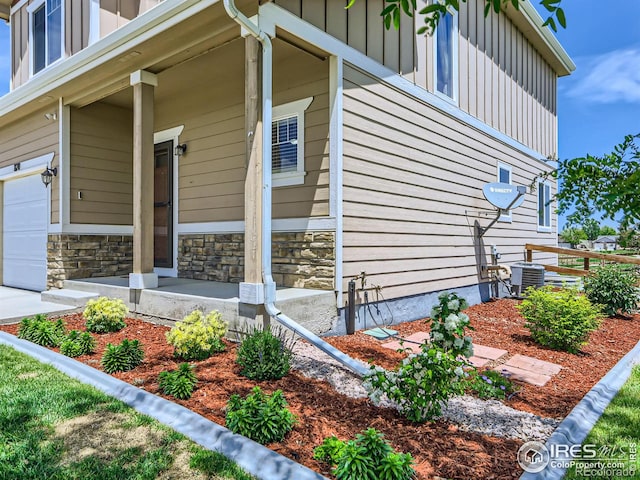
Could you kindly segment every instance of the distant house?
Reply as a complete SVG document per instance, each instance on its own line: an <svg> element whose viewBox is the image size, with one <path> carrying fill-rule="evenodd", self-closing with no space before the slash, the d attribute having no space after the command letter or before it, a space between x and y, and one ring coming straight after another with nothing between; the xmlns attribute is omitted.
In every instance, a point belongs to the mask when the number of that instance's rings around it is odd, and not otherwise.
<svg viewBox="0 0 640 480"><path fill-rule="evenodd" d="M618 249L618 243L619 235L603 235L594 240L592 244L593 246L593 250L600 251L605 250L609 251Z"/></svg>
<svg viewBox="0 0 640 480"><path fill-rule="evenodd" d="M11 27L11 91L0 99L0 273L0 283L36 291L62 287L68 280L111 276L138 293L158 288L158 279L189 279L252 287L228 296L259 299L264 277L259 260L262 245L255 205L265 189L272 193L272 276L278 286L321 291L333 296L333 315L344 311L349 281L365 272L371 300L383 291L386 300L411 301L411 309L399 308L395 319L419 318L430 312L424 295L455 288L474 302L488 297L489 278L482 268L494 246L504 264L521 261L525 242L553 246L557 243L557 219L551 202L557 184L540 178L552 168L543 160L557 154L557 81L576 67L529 2L484 19L485 1L460 2L460 12L444 20L433 37L415 34L423 19L402 16L399 29L385 30L380 15L384 1L359 1L347 11L344 0L237 0L238 6L273 43L272 55L259 58L264 68L258 69L254 43L216 0L0 0L0 15ZM523 205L505 215L480 239L473 224L488 225L492 214L482 192L483 185L496 181L538 187L527 193ZM270 122L264 143L252 148L258 117ZM244 92L249 76L271 94L258 110L260 91ZM555 263L556 255L539 252L536 262ZM261 181L262 157L273 181ZM39 176L46 167L51 184L45 189Z"/></svg>

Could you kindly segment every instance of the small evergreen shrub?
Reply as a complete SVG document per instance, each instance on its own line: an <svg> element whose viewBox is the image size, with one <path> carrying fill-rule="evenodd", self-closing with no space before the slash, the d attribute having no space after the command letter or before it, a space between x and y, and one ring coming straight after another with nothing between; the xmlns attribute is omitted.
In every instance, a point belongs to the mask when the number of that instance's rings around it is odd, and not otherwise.
<svg viewBox="0 0 640 480"><path fill-rule="evenodd" d="M248 396L244 399L237 395L233 395L227 404L226 419L227 426L232 432L240 434L252 439L257 442L265 445L269 443L281 441L287 433L291 431L296 421L295 416L287 409L288 405L281 390L277 390L271 395L264 394L257 385Z"/></svg>
<svg viewBox="0 0 640 480"><path fill-rule="evenodd" d="M589 334L598 327L600 319L600 312L598 307L593 305L586 296L580 294L574 289L564 289L555 291L549 286L536 289L531 287L526 290L527 298L517 307L526 321L525 326L529 329L534 340L543 346L575 353L587 342Z"/></svg>
<svg viewBox="0 0 640 480"><path fill-rule="evenodd" d="M236 361L241 367L241 375L256 381L280 379L289 373L292 354L293 342L282 329L277 329L274 334L271 328L262 329L256 328L248 333L238 348Z"/></svg>
<svg viewBox="0 0 640 480"><path fill-rule="evenodd" d="M144 353L138 340L131 340L125 339L118 345L107 344L106 348L101 360L103 368L106 373L111 373L127 371L131 370L140 364L144 357Z"/></svg>
<svg viewBox="0 0 640 480"><path fill-rule="evenodd" d="M322 444L314 449L314 458L327 463L333 468L333 472L338 480L358 480L362 479L389 480L411 480L415 475L412 456L408 454L395 452L389 443L384 439L384 435L373 428L370 428L356 435L355 439L345 442L333 437L327 437Z"/></svg>
<svg viewBox="0 0 640 480"><path fill-rule="evenodd" d="M83 313L86 321L86 329L91 332L96 333L106 333L119 331L126 326L124 319L128 313L128 309L122 300L105 297L101 297L97 299L89 300Z"/></svg>
<svg viewBox="0 0 640 480"><path fill-rule="evenodd" d="M176 322L175 326L166 334L167 342L174 347L174 355L178 358L186 360L202 360L207 358L216 353L224 351L225 346L221 339L227 333L227 322L222 321L222 316L218 311L213 311L205 316L203 312L199 310L195 310L188 315L181 321Z"/></svg>
<svg viewBox="0 0 640 480"><path fill-rule="evenodd" d="M509 378L509 374L500 372L493 370L487 370L480 372L476 370L471 370L464 381L465 390L474 395L482 399L489 399L493 398L503 400L513 394L518 390L516 386Z"/></svg>
<svg viewBox="0 0 640 480"><path fill-rule="evenodd" d="M420 353L412 355L405 359L396 371L387 371L373 365L365 378L364 385L372 402L378 405L383 394L396 404L400 412L410 420L419 423L434 419L441 414L441 408L451 396L464 393L464 386L460 379L465 376L464 367L467 363L450 352L434 345L422 344Z"/></svg>
<svg viewBox="0 0 640 480"><path fill-rule="evenodd" d="M626 270L621 265L611 264L607 264L597 269L593 275L585 278L584 290L589 300L593 303L602 305L604 313L609 316L613 316L619 313L626 314L636 310L638 303L639 290L636 286L639 280L638 276L634 271Z"/></svg>
<svg viewBox="0 0 640 480"><path fill-rule="evenodd" d="M38 314L34 316L22 319L18 329L17 336L22 339L27 340L42 346L49 347L55 347L59 346L65 334L65 327L62 319L54 320L50 320L43 314Z"/></svg>
<svg viewBox="0 0 640 480"><path fill-rule="evenodd" d="M177 370L169 372L168 371L164 371L159 374L159 387L163 390L166 395L170 395L178 399L189 399L197 382L197 378L192 367L187 363L182 363Z"/></svg>
<svg viewBox="0 0 640 480"><path fill-rule="evenodd" d="M430 340L433 345L453 354L455 356L461 356L469 359L473 354L473 348L471 336L465 336L465 329L472 330L469 317L461 311L468 307L468 305L465 299L458 296L457 294L445 292L439 295L439 304L432 309L430 322L431 320Z"/></svg>
<svg viewBox="0 0 640 480"><path fill-rule="evenodd" d="M77 357L81 355L90 354L95 352L96 344L95 340L89 332L80 332L76 330L71 330L63 340L60 346L61 353L70 357Z"/></svg>

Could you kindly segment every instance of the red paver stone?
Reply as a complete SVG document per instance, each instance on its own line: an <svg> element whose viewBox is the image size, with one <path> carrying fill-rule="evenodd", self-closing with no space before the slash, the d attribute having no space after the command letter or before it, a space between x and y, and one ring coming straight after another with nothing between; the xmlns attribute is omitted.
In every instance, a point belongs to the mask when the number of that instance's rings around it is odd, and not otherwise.
<svg viewBox="0 0 640 480"><path fill-rule="evenodd" d="M549 376L559 373L562 368L561 366L553 363L540 360L532 357L516 354L507 361L505 365Z"/></svg>
<svg viewBox="0 0 640 480"><path fill-rule="evenodd" d="M497 360L508 353L506 350L486 346L477 344L473 344L474 349L473 356L488 359L493 361Z"/></svg>
<svg viewBox="0 0 640 480"><path fill-rule="evenodd" d="M413 334L406 337L405 336L406 340L410 340L411 341L420 343L424 343L429 340L429 335L431 335L427 332L417 332Z"/></svg>
<svg viewBox="0 0 640 480"><path fill-rule="evenodd" d="M544 386L551 378L551 376L545 375L540 373L536 373L528 370L524 370L513 366L505 365L501 365L497 367L496 366L495 370L508 373L511 375L511 379L520 381L534 385L539 386Z"/></svg>
<svg viewBox="0 0 640 480"><path fill-rule="evenodd" d="M393 350L406 349L410 349L414 353L419 353L421 350L419 345L414 343L406 342L402 343L399 341L392 341L383 344L380 346Z"/></svg>

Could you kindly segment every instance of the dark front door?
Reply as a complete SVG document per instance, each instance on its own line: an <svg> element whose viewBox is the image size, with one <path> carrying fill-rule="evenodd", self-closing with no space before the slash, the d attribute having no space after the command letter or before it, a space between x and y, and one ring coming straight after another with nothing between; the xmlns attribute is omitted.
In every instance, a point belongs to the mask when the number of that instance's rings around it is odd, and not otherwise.
<svg viewBox="0 0 640 480"><path fill-rule="evenodd" d="M154 267L173 268L173 213L172 209L173 179L172 167L173 163L173 141L167 141L155 145L154 206Z"/></svg>

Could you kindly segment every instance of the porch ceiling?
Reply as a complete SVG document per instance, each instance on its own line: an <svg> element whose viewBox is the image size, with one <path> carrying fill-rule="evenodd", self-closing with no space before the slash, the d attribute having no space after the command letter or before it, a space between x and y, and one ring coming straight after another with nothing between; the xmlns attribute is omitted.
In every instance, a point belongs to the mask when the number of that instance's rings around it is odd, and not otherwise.
<svg viewBox="0 0 640 480"><path fill-rule="evenodd" d="M0 0L0 19L7 20L9 19L10 7L12 3L12 0Z"/></svg>

